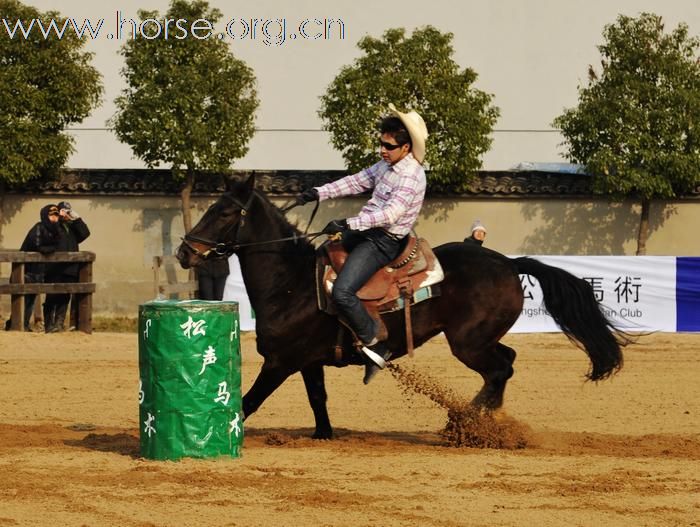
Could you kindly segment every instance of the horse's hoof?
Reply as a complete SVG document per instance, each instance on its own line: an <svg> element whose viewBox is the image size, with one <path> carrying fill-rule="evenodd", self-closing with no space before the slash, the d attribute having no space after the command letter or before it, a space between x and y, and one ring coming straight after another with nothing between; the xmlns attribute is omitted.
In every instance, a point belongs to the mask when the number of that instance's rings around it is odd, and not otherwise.
<svg viewBox="0 0 700 527"><path fill-rule="evenodd" d="M501 398L495 397L481 397L477 396L470 402L471 406L481 409L486 410L496 410L502 407L503 400L501 396Z"/></svg>
<svg viewBox="0 0 700 527"><path fill-rule="evenodd" d="M317 440L330 440L334 437L333 436L332 430L326 430L322 431L320 430L316 430L314 434L312 435L312 439Z"/></svg>

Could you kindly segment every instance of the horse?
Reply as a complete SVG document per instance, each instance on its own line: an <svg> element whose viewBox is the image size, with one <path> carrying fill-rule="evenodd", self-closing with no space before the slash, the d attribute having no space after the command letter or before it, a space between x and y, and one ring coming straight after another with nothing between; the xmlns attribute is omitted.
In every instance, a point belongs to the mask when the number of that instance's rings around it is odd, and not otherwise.
<svg viewBox="0 0 700 527"><path fill-rule="evenodd" d="M246 290L256 315L257 350L265 360L252 386L243 397L242 410L246 420L292 374L301 372L315 421L314 439L331 439L333 432L327 409L324 367L363 363L359 354L345 353L339 363L335 350L339 335L339 319L318 309L315 270L316 248L255 185L255 175L244 181L233 181L185 237L175 254L184 269L200 265L208 258L237 254ZM630 342L628 336L613 325L601 311L589 283L565 271L528 257L510 258L486 248L460 242L450 242L435 248L434 252L444 271L440 294L411 306L413 343L416 348L443 331L453 355L466 366L481 375L484 384L471 402L479 408L496 409L502 405L506 384L514 371L515 350L500 342L522 312L524 297L519 275L528 274L538 279L542 287L545 307L568 338L588 355L591 365L586 377L593 381L605 379L617 372L623 365L622 348ZM382 315L390 336L387 343L394 360L406 354L406 337L403 312ZM354 349L352 336L346 330L341 342L343 350Z"/></svg>

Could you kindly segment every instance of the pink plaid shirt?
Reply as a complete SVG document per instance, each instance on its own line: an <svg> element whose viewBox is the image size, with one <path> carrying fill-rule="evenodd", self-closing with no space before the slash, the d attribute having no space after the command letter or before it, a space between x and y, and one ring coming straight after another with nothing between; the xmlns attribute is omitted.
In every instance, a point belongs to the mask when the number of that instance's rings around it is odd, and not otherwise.
<svg viewBox="0 0 700 527"><path fill-rule="evenodd" d="M364 230L377 227L383 228L392 234L402 237L408 234L415 224L423 203L426 187L426 176L422 166L410 153L393 166L383 160L368 168L317 188L320 201L338 197L359 194L367 190L373 189L372 196L357 216L346 219L351 230Z"/></svg>

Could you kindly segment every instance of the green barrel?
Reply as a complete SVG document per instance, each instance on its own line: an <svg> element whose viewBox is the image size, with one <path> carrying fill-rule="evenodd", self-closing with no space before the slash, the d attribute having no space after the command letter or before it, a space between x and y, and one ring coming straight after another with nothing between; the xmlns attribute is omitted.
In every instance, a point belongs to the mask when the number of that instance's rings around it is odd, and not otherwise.
<svg viewBox="0 0 700 527"><path fill-rule="evenodd" d="M185 457L205 458L223 455L239 458L243 439L243 416L241 406L241 368L238 302L181 301L151 301L139 306L139 366L140 444L142 457L161 460L175 460Z"/></svg>

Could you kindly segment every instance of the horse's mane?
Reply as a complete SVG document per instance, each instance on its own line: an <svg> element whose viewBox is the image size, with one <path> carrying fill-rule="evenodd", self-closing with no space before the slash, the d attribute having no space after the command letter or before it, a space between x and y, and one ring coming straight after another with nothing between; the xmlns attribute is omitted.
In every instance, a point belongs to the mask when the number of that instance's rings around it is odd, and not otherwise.
<svg viewBox="0 0 700 527"><path fill-rule="evenodd" d="M280 227L284 237L297 235L298 239L295 245L300 248L300 252L315 251L315 246L306 238L296 222L290 222L281 209L271 201L265 192L253 188L252 192L268 213L269 217ZM228 197L246 201L250 196L247 185L243 182L234 182L229 191L223 194L224 197ZM241 197L245 196L244 200Z"/></svg>
<svg viewBox="0 0 700 527"><path fill-rule="evenodd" d="M311 242L304 235L298 224L298 221L292 222L288 219L283 211L269 199L267 195L262 191L254 190L253 192L261 199L272 212L273 218L284 228L291 230L295 234L299 235L299 243L305 246L307 246L315 250L315 248Z"/></svg>

